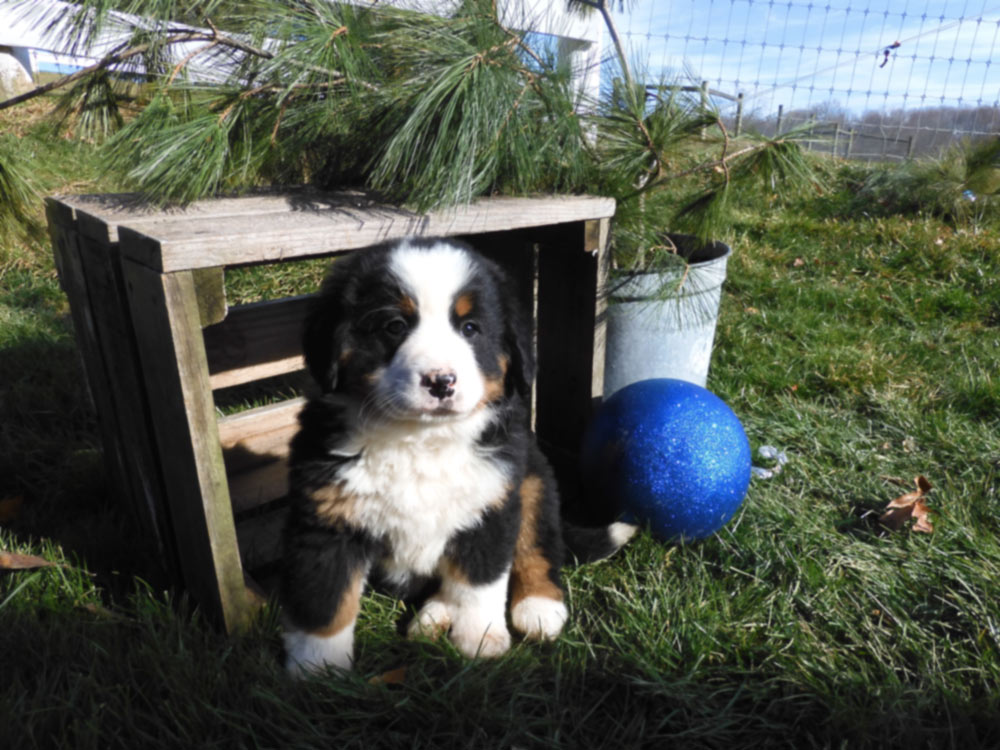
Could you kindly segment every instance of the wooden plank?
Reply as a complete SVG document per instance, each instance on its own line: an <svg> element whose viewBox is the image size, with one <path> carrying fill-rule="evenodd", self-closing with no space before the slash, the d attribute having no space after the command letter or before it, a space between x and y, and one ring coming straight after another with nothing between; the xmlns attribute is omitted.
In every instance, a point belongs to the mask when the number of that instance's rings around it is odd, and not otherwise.
<svg viewBox="0 0 1000 750"><path fill-rule="evenodd" d="M212 389L218 389L301 370L305 366L301 351L302 325L312 297L307 295L232 307L222 322L204 329L205 344L207 350Z"/></svg>
<svg viewBox="0 0 1000 750"><path fill-rule="evenodd" d="M219 434L227 471L229 476L288 456L291 440L298 429L298 416L305 402L305 398L297 398L253 409L219 419Z"/></svg>
<svg viewBox="0 0 1000 750"><path fill-rule="evenodd" d="M253 452L269 451L273 441L266 436L279 432L296 431L298 424L298 417L307 399L299 397L263 406L219 418L218 423L220 442L224 450L243 445ZM288 450L284 450L280 455L286 455Z"/></svg>
<svg viewBox="0 0 1000 750"><path fill-rule="evenodd" d="M194 273L194 279L199 308L200 323L204 327L219 323L227 317L228 307L225 288L224 268L218 267L198 269Z"/></svg>
<svg viewBox="0 0 1000 750"><path fill-rule="evenodd" d="M112 398L109 372L101 355L101 346L91 307L91 296L87 284L81 256L79 236L72 222L72 214L54 200L48 198L46 205L49 232L61 285L70 302L70 311L87 387L97 415L105 463L112 487L118 489L127 486L123 447L119 437L118 413Z"/></svg>
<svg viewBox="0 0 1000 750"><path fill-rule="evenodd" d="M245 570L252 571L280 560L282 552L282 534L288 510L283 507L265 513L256 515L240 521L237 526L240 552Z"/></svg>
<svg viewBox="0 0 1000 750"><path fill-rule="evenodd" d="M123 482L117 489L127 495L126 499L151 542L156 545L167 570L178 571L170 519L165 500L161 468L157 457L154 433L136 339L116 248L101 245L92 239L80 237L82 267L91 293L91 312L97 332L101 356L108 373L106 386L108 403L104 408L113 413L117 426L116 442L121 453L124 471Z"/></svg>
<svg viewBox="0 0 1000 750"><path fill-rule="evenodd" d="M335 193L324 193L308 187L293 188L264 189L242 196L211 198L193 202L184 206L160 206L147 201L138 193L60 196L59 201L67 207L78 221L81 234L108 244L118 241L118 227L123 224L154 231L156 226L172 223L178 220L201 216L224 217L253 216L269 213L310 210L329 204L332 195L341 201L360 207L374 204L373 200L358 191L343 191Z"/></svg>
<svg viewBox="0 0 1000 750"><path fill-rule="evenodd" d="M243 513L284 497L288 492L288 462L287 457L229 476L229 490L234 513Z"/></svg>
<svg viewBox="0 0 1000 750"><path fill-rule="evenodd" d="M191 273L159 274L131 261L122 263L162 465L167 481L167 494L185 585L209 616L231 631L244 626L254 613L253 601L245 588L218 431L193 277Z"/></svg>
<svg viewBox="0 0 1000 750"><path fill-rule="evenodd" d="M161 272L282 260L329 254L368 246L408 236L448 236L563 224L614 215L613 199L582 196L561 196L548 198L498 198L484 199L462 207L426 214L418 214L394 207L360 208L333 204L312 210L239 217L182 217L147 230L120 226L119 233L128 257Z"/></svg>

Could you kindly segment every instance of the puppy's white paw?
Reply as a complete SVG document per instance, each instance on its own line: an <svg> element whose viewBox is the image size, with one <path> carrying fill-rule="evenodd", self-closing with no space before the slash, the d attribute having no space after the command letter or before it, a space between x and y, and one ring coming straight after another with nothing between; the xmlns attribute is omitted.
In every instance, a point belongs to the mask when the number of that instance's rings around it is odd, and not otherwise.
<svg viewBox="0 0 1000 750"><path fill-rule="evenodd" d="M324 637L297 630L288 630L282 634L286 653L286 669L292 677L302 678L312 673L318 673L328 667L349 671L353 662L353 633L354 629L353 624L334 635Z"/></svg>
<svg viewBox="0 0 1000 750"><path fill-rule="evenodd" d="M487 622L477 617L470 617L454 624L450 634L450 639L460 653L469 658L495 658L501 656L509 650L511 643L511 637L505 623L501 622L497 623Z"/></svg>
<svg viewBox="0 0 1000 750"><path fill-rule="evenodd" d="M511 620L514 628L523 634L525 638L532 640L551 640L556 638L560 633L568 617L568 611L564 603L550 598L537 596L529 596L520 601L511 609Z"/></svg>
<svg viewBox="0 0 1000 750"><path fill-rule="evenodd" d="M441 600L432 598L426 602L419 612L410 623L407 629L407 634L410 639L423 638L437 639L447 633L452 623L451 611L447 604Z"/></svg>

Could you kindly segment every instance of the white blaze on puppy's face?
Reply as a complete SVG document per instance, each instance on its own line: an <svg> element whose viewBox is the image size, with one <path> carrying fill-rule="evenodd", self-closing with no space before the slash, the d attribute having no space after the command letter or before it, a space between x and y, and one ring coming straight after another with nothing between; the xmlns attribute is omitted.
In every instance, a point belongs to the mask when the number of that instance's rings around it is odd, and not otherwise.
<svg viewBox="0 0 1000 750"><path fill-rule="evenodd" d="M453 326L454 301L471 279L473 268L466 253L443 243L427 249L403 244L392 254L390 268L403 288L416 304L417 322L399 347L376 386L380 401L392 403L397 411L413 416L460 416L473 412L484 397L485 385L471 343Z"/></svg>

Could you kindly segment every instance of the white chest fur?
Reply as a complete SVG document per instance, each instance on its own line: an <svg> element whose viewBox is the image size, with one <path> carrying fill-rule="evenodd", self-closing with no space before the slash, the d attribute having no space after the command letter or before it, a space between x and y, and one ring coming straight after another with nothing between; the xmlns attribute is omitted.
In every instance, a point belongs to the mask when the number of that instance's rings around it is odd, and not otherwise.
<svg viewBox="0 0 1000 750"><path fill-rule="evenodd" d="M382 563L385 575L403 582L413 574L429 575L435 572L448 541L456 532L476 526L486 509L502 500L508 490L510 479L504 467L475 447L475 439L492 416L484 408L460 421L370 427L358 438L362 448L360 456L343 474L344 490L356 498L355 518L366 530L388 542L388 556Z"/></svg>

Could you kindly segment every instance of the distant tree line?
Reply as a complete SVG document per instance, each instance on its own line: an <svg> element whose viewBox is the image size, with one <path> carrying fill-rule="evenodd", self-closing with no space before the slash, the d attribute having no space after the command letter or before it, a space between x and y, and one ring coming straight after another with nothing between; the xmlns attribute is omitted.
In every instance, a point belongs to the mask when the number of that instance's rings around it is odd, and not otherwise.
<svg viewBox="0 0 1000 750"><path fill-rule="evenodd" d="M876 158L895 159L924 156L936 156L945 148L961 140L975 141L1000 134L1000 106L955 107L941 106L912 109L870 110L860 115L852 113L836 102L825 102L808 108L774 112L764 115L757 112L743 114L743 126L769 137L813 121L818 141L813 148L832 152L836 140L837 154L851 158Z"/></svg>

